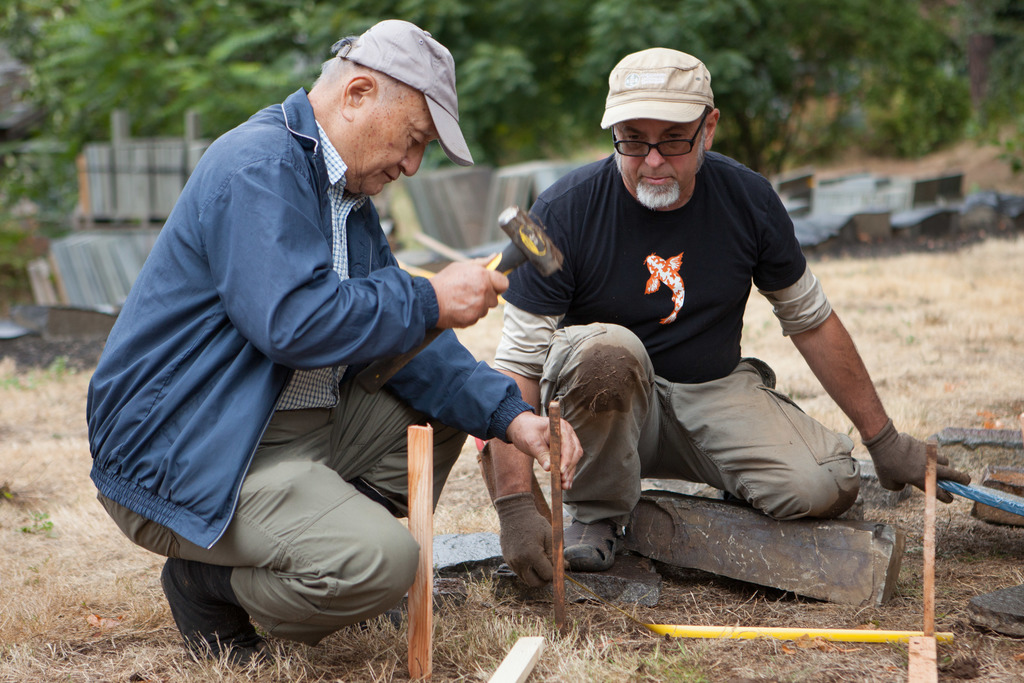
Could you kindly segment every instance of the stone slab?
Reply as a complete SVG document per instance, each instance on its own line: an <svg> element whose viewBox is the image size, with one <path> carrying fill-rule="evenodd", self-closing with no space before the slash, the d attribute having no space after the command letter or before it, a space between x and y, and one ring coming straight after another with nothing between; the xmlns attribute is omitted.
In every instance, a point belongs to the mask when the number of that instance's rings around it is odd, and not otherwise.
<svg viewBox="0 0 1024 683"><path fill-rule="evenodd" d="M939 446L939 454L948 458L951 465L967 471L976 478L986 466L1024 467L1024 447L1020 429L978 429L947 427L934 436Z"/></svg>
<svg viewBox="0 0 1024 683"><path fill-rule="evenodd" d="M898 491L893 491L883 488L879 482L873 462L868 459L858 459L860 470L861 482L858 500L869 506L884 508L891 508L910 498L913 494L914 488L909 485Z"/></svg>
<svg viewBox="0 0 1024 683"><path fill-rule="evenodd" d="M10 320L0 320L0 340L6 340L17 339L34 333L33 330Z"/></svg>
<svg viewBox="0 0 1024 683"><path fill-rule="evenodd" d="M457 578L441 578L435 576L433 580L432 597L432 609L435 613L440 611L464 606L468 600L468 588L464 580ZM408 594L405 594L396 606L384 612L383 616L390 621L397 628L401 626L403 619L407 617L408 605Z"/></svg>
<svg viewBox="0 0 1024 683"><path fill-rule="evenodd" d="M640 483L643 491L650 493L657 491L677 493L708 498L715 500L728 500L733 499L721 490L703 483L669 479L643 478ZM845 512L841 514L838 518L864 520L864 511L865 497L859 494L853 505ZM868 461L874 481L874 487L877 491L902 496L899 500L910 496L909 492L890 492L882 489L874 475L873 465ZM863 482L864 472L862 468L862 493L865 485ZM877 493L878 498L883 498L883 493Z"/></svg>
<svg viewBox="0 0 1024 683"><path fill-rule="evenodd" d="M833 602L860 606L881 605L891 597L898 577L905 543L905 531L894 526L866 521L809 519L781 522L770 518L747 506L678 494L645 492L632 514L623 545L624 549L667 564L696 569L764 586L790 591L799 595Z"/></svg>
<svg viewBox="0 0 1024 683"><path fill-rule="evenodd" d="M891 216L891 211L865 211L854 215L852 220L855 236L858 241L870 243L879 242L890 239L892 235Z"/></svg>
<svg viewBox="0 0 1024 683"><path fill-rule="evenodd" d="M981 487L990 488L1005 494L1009 494L1024 498L1024 468L990 466L985 468L982 475ZM1005 510L1000 507L993 506L980 502L975 502L971 514L976 518L992 523L1016 526L1024 526L1024 515Z"/></svg>
<svg viewBox="0 0 1024 683"><path fill-rule="evenodd" d="M960 231L960 212L958 207L942 206L929 206L915 208L894 213L891 218L894 235L904 237L943 237Z"/></svg>
<svg viewBox="0 0 1024 683"><path fill-rule="evenodd" d="M51 340L70 339L106 339L117 317L112 310L66 306L33 306L19 305L12 307L11 314L14 321Z"/></svg>
<svg viewBox="0 0 1024 683"><path fill-rule="evenodd" d="M968 606L969 617L973 623L1003 634L1018 637L1024 637L1024 585L1020 585L977 596L970 600Z"/></svg>
<svg viewBox="0 0 1024 683"><path fill-rule="evenodd" d="M612 569L602 572L566 572L566 576L578 581L606 601L655 607L660 599L661 578L649 559L632 555L618 555ZM506 565L502 565L492 575L495 593L501 597L521 601L538 601L549 602L553 600L551 584L536 588L528 586ZM593 596L570 581L565 582L566 601L577 603L595 600Z"/></svg>
<svg viewBox="0 0 1024 683"><path fill-rule="evenodd" d="M468 574L485 575L502 564L503 560L498 533L480 532L471 534L448 534L433 536L433 563L435 576L458 576Z"/></svg>
<svg viewBox="0 0 1024 683"><path fill-rule="evenodd" d="M703 483L674 479L665 479L645 478L641 480L641 486L642 490L653 490L664 491L711 498L722 498L722 491Z"/></svg>

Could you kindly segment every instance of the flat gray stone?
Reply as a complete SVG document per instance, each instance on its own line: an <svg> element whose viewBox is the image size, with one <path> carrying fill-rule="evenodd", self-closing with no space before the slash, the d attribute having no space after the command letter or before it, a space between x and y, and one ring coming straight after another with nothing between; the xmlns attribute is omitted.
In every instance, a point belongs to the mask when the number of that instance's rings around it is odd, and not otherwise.
<svg viewBox="0 0 1024 683"><path fill-rule="evenodd" d="M858 459L860 470L861 482L858 500L869 506L884 508L890 508L895 507L912 496L915 489L911 486L905 486L901 491L893 491L883 488L879 482L873 462L868 459Z"/></svg>
<svg viewBox="0 0 1024 683"><path fill-rule="evenodd" d="M642 490L657 490L711 498L721 498L722 491L703 483L672 479L651 479L645 478L641 480L641 486Z"/></svg>
<svg viewBox="0 0 1024 683"><path fill-rule="evenodd" d="M18 324L10 320L0 320L0 340L16 339L33 333L33 330Z"/></svg>
<svg viewBox="0 0 1024 683"><path fill-rule="evenodd" d="M701 570L818 599L860 606L881 605L891 597L899 573L905 542L905 532L890 525L866 521L809 519L789 521L774 520L745 505L676 494L656 492L643 494L632 514L623 545L624 549L667 564Z"/></svg>
<svg viewBox="0 0 1024 683"><path fill-rule="evenodd" d="M661 491L708 498L714 500L723 500L723 491L707 484L683 480L667 479L644 478L640 480L643 492L650 493ZM838 517L844 519L853 519L860 520L864 519L864 505L865 501L862 495L858 495L858 497L852 506ZM885 492L904 497L910 496L909 492ZM877 477L874 477L874 486L879 491L884 491L877 482ZM872 466L871 473L873 477L874 470Z"/></svg>
<svg viewBox="0 0 1024 683"><path fill-rule="evenodd" d="M603 572L566 572L566 576L579 582L604 601L655 607L660 599L661 578L649 559L632 555L618 555L612 568ZM502 597L519 601L534 601L551 602L554 598L551 584L536 588L528 586L506 565L501 565L492 576L495 593ZM568 580L565 583L566 602L577 603L592 601L596 598L591 594Z"/></svg>
<svg viewBox="0 0 1024 683"><path fill-rule="evenodd" d="M56 340L69 339L104 339L108 336L117 316L111 308L94 308L70 306L17 306L12 308L12 317L14 322L42 335L46 339Z"/></svg>
<svg viewBox="0 0 1024 683"><path fill-rule="evenodd" d="M1020 585L977 596L971 599L968 606L969 617L973 623L1003 634L1018 637L1024 637L1024 585Z"/></svg>
<svg viewBox="0 0 1024 683"><path fill-rule="evenodd" d="M877 210L873 211L864 211L853 215L852 219L854 232L857 240L863 242L878 242L889 239L892 235L891 212L887 210Z"/></svg>
<svg viewBox="0 0 1024 683"><path fill-rule="evenodd" d="M960 231L960 211L958 207L936 205L914 208L893 213L891 219L893 229L896 233L910 237L940 237Z"/></svg>
<svg viewBox="0 0 1024 683"><path fill-rule="evenodd" d="M435 613L450 608L457 608L465 605L468 599L468 589L464 580L457 578L443 578L435 576L433 580L432 595L432 609ZM386 611L385 615L396 627L400 626L402 619L407 616L408 606L408 592L396 606Z"/></svg>
<svg viewBox="0 0 1024 683"><path fill-rule="evenodd" d="M471 534L449 534L434 536L433 541L433 563L435 576L455 576L467 574L485 575L489 571L499 566L503 561L498 533L480 532Z"/></svg>
<svg viewBox="0 0 1024 683"><path fill-rule="evenodd" d="M967 471L976 478L986 466L1024 467L1024 447L1020 429L976 429L947 427L934 436L938 443L940 455L948 458L951 465Z"/></svg>

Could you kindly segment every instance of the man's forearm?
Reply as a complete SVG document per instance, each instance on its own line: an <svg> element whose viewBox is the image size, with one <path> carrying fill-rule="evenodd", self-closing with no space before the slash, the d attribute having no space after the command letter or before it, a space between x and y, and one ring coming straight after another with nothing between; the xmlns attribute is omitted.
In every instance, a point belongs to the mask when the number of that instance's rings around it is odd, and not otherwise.
<svg viewBox="0 0 1024 683"><path fill-rule="evenodd" d="M863 439L869 439L877 434L885 425L888 418L863 361L856 349L854 342L834 311L825 322L817 328L791 336L792 340L827 393L851 420Z"/></svg>
<svg viewBox="0 0 1024 683"><path fill-rule="evenodd" d="M495 489L495 499L512 494L531 491L534 458L522 452L513 445L494 439L489 442ZM538 381L504 370L498 370L513 379L519 387L524 400L534 406L539 406L540 394Z"/></svg>

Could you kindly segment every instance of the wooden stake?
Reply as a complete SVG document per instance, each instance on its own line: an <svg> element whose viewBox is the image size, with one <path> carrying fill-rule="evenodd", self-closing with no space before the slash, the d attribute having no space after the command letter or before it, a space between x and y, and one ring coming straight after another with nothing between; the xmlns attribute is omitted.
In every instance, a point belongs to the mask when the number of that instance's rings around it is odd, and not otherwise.
<svg viewBox="0 0 1024 683"><path fill-rule="evenodd" d="M495 479L496 475L494 471L493 463L489 445L483 444L478 451L477 459L488 496L492 503L496 497L496 484Z"/></svg>
<svg viewBox="0 0 1024 683"><path fill-rule="evenodd" d="M544 637L521 637L506 656L498 668L489 680L489 683L522 683L529 675L535 666L543 649Z"/></svg>
<svg viewBox="0 0 1024 683"><path fill-rule="evenodd" d="M909 652L908 683L937 683L937 651L936 638L932 636L918 636L909 639Z"/></svg>
<svg viewBox="0 0 1024 683"><path fill-rule="evenodd" d="M548 409L550 424L550 440L551 510L552 538L553 590L555 622L560 634L565 635L567 631L565 608L565 587L563 543L562 497L560 463L560 451L561 447L560 430L561 417L559 404L556 400L550 402Z"/></svg>
<svg viewBox="0 0 1024 683"><path fill-rule="evenodd" d="M927 442L926 448L925 493L923 554L924 558L923 566L924 602L923 635L909 639L908 683L937 683L937 647L934 629L934 571L935 549L935 514L937 481L937 446L935 442Z"/></svg>
<svg viewBox="0 0 1024 683"><path fill-rule="evenodd" d="M924 610L923 632L925 636L934 636L934 598L935 527L937 476L937 445L933 442L929 442L926 446L926 466L925 491L923 556Z"/></svg>
<svg viewBox="0 0 1024 683"><path fill-rule="evenodd" d="M412 680L429 680L432 674L433 560L432 546L433 480L433 441L432 426L414 426L407 429L408 446L409 494L409 529L420 548L416 574L408 596L408 616L409 620L408 643L409 674Z"/></svg>
<svg viewBox="0 0 1024 683"><path fill-rule="evenodd" d="M550 518L552 513L550 508L538 481L535 473L531 468L531 488L535 506L539 514L546 519Z"/></svg>

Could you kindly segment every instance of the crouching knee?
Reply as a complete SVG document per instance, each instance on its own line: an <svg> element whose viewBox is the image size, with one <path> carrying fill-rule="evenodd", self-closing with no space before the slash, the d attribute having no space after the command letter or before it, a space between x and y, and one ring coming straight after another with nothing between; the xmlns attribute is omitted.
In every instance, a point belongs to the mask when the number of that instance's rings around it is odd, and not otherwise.
<svg viewBox="0 0 1024 683"><path fill-rule="evenodd" d="M412 584L416 573L420 548L409 532L403 526L398 525L387 533L377 533L365 543L352 563L346 567L344 581L352 587L350 593L363 596L360 612L367 616L373 616L397 605Z"/></svg>
<svg viewBox="0 0 1024 683"><path fill-rule="evenodd" d="M379 525L355 543L350 536L347 542L332 541L333 548L316 562L317 567L300 572L263 569L240 570L242 577L236 588L242 585L247 611L272 635L313 645L328 635L346 626L368 620L398 606L415 578L420 548L406 528L388 516L392 524Z"/></svg>
<svg viewBox="0 0 1024 683"><path fill-rule="evenodd" d="M558 353L549 353L549 360L555 359L560 394L564 394L569 402L583 406L595 414L610 411L627 412L637 399L648 394L654 381L654 371L643 343L628 329L612 324L594 324L570 328L557 338L564 349ZM546 366L545 371L548 375L552 369Z"/></svg>

